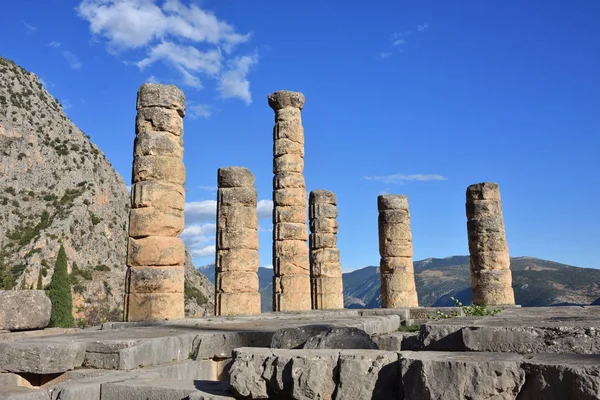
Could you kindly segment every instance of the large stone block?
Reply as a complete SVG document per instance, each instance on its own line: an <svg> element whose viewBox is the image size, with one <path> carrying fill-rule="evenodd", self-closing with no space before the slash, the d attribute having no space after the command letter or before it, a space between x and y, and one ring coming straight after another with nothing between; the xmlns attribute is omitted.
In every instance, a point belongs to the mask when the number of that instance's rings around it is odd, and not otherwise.
<svg viewBox="0 0 600 400"><path fill-rule="evenodd" d="M12 331L16 330L37 329L45 328L48 324L50 320L52 307L51 302L43 290L12 291L0 290L0 330L7 330ZM0 370L3 368L0 363Z"/></svg>
<svg viewBox="0 0 600 400"><path fill-rule="evenodd" d="M44 338L16 341L0 341L0 370L16 373L49 374L61 373L81 366L83 362L86 348L85 343L63 340L58 337Z"/></svg>
<svg viewBox="0 0 600 400"><path fill-rule="evenodd" d="M273 173L277 174L283 172L289 172L302 173L304 166L304 161L302 157L296 154L288 154L274 158Z"/></svg>
<svg viewBox="0 0 600 400"><path fill-rule="evenodd" d="M324 310L331 309L329 310L338 309L344 309L343 293L316 293L312 292L312 299L313 309Z"/></svg>
<svg viewBox="0 0 600 400"><path fill-rule="evenodd" d="M256 292L246 292L244 293L216 293L215 298L216 315L232 315L255 314L260 314L261 310L261 302L260 293Z"/></svg>
<svg viewBox="0 0 600 400"><path fill-rule="evenodd" d="M306 207L306 190L298 188L299 189L294 188L292 189L281 189L275 190L273 196L275 207L282 206Z"/></svg>
<svg viewBox="0 0 600 400"><path fill-rule="evenodd" d="M278 258L287 257L294 257L298 256L303 257L308 261L309 250L306 241L298 240L289 240L277 241L277 240L273 242L273 247L274 257Z"/></svg>
<svg viewBox="0 0 600 400"><path fill-rule="evenodd" d="M413 250L412 241L406 240L401 240L393 241L386 238L380 238L379 245L379 249L381 257L413 257Z"/></svg>
<svg viewBox="0 0 600 400"><path fill-rule="evenodd" d="M219 250L217 253L217 258L216 269L220 272L232 271L247 272L257 272L260 264L259 254L257 250L241 249L230 249L228 250Z"/></svg>
<svg viewBox="0 0 600 400"><path fill-rule="evenodd" d="M303 275L309 273L309 258L306 256L287 256L283 257L279 256L274 259L274 275Z"/></svg>
<svg viewBox="0 0 600 400"><path fill-rule="evenodd" d="M335 400L375 399L382 400L393 400L400 399L402 391L400 379L399 362L397 353L384 351L342 350L338 361L339 379Z"/></svg>
<svg viewBox="0 0 600 400"><path fill-rule="evenodd" d="M223 230L232 231L245 228L258 230L258 220L256 207L253 207L241 205L232 205L230 206L218 206L217 223L218 228Z"/></svg>
<svg viewBox="0 0 600 400"><path fill-rule="evenodd" d="M184 217L165 213L153 207L130 209L129 232L130 237L136 238L140 238L148 236L177 236L184 230Z"/></svg>
<svg viewBox="0 0 600 400"><path fill-rule="evenodd" d="M237 249L241 249L258 250L259 246L258 234L255 229L244 228L236 231L221 231L217 232L218 247L220 250Z"/></svg>
<svg viewBox="0 0 600 400"><path fill-rule="evenodd" d="M184 164L181 158L173 156L146 155L135 157L133 163L132 182L155 180L181 185L185 185L186 173Z"/></svg>
<svg viewBox="0 0 600 400"><path fill-rule="evenodd" d="M323 218L321 219L311 219L310 224L311 232L326 233L337 234L339 229L337 220L332 218Z"/></svg>
<svg viewBox="0 0 600 400"><path fill-rule="evenodd" d="M185 205L185 198L184 189L182 185L173 184L157 181L145 181L132 184L131 200L133 208L153 207L164 213L178 215L182 217Z"/></svg>
<svg viewBox="0 0 600 400"><path fill-rule="evenodd" d="M291 107L300 110L304 107L305 101L305 96L300 92L296 92L285 90L281 90L272 93L268 95L268 102L270 107L275 111L277 111L287 107Z"/></svg>
<svg viewBox="0 0 600 400"><path fill-rule="evenodd" d="M136 134L140 135L140 134L148 132L166 132L175 136L181 137L183 134L183 119L176 110L155 107L139 109L138 111L136 121Z"/></svg>
<svg viewBox="0 0 600 400"><path fill-rule="evenodd" d="M309 238L310 240L310 245L311 249L332 248L336 247L337 240L337 236L333 233L312 233Z"/></svg>
<svg viewBox="0 0 600 400"><path fill-rule="evenodd" d="M306 223L307 218L306 215L306 206L279 206L274 209L274 223L280 223L284 222L295 223Z"/></svg>
<svg viewBox="0 0 600 400"><path fill-rule="evenodd" d="M259 283L257 274L254 272L244 272L230 271L228 272L219 272L216 277L216 290L219 292L231 293L250 292L259 292Z"/></svg>
<svg viewBox="0 0 600 400"><path fill-rule="evenodd" d="M388 274L393 273L397 271L403 274L414 274L414 269L413 262L411 257L384 257L380 259L380 269L381 273Z"/></svg>
<svg viewBox="0 0 600 400"><path fill-rule="evenodd" d="M509 269L510 265L510 258L509 254L507 250L503 251L493 251L479 252L471 253L470 258L471 269L475 271L484 270L502 270Z"/></svg>
<svg viewBox="0 0 600 400"><path fill-rule="evenodd" d="M414 275L386 274L381 274L381 301L382 307L387 308L418 307L418 299L414 279Z"/></svg>
<svg viewBox="0 0 600 400"><path fill-rule="evenodd" d="M283 293L279 292L275 292L273 295L274 309L283 312L288 311L292 311L311 310L311 299L310 292L305 293L295 292L287 292Z"/></svg>
<svg viewBox="0 0 600 400"><path fill-rule="evenodd" d="M274 141L274 157L277 157L289 154L293 154L304 158L304 144L286 138L282 138Z"/></svg>
<svg viewBox="0 0 600 400"><path fill-rule="evenodd" d="M482 183L474 184L469 186L466 193L467 201L468 202L475 200L500 200L500 195L498 183L484 182Z"/></svg>
<svg viewBox="0 0 600 400"><path fill-rule="evenodd" d="M183 139L168 132L142 132L137 135L134 142L134 157L153 156L161 156L182 158L184 150L183 147Z"/></svg>
<svg viewBox="0 0 600 400"><path fill-rule="evenodd" d="M184 295L182 291L181 293L130 293L128 296L128 320L129 322L142 321L171 320L184 318Z"/></svg>
<svg viewBox="0 0 600 400"><path fill-rule="evenodd" d="M506 241L504 232L489 232L487 233L477 233L479 234L471 233L469 236L469 248L470 254L481 252L486 252L490 251L499 252L508 252L508 247Z"/></svg>
<svg viewBox="0 0 600 400"><path fill-rule="evenodd" d="M321 249L311 250L311 258L313 262L318 263L340 263L340 251L335 248L325 248Z"/></svg>
<svg viewBox="0 0 600 400"><path fill-rule="evenodd" d="M404 210L408 210L408 200L407 196L403 195L390 194L388 195L382 195L378 196L378 211L381 212L385 210L394 210L399 209Z"/></svg>
<svg viewBox="0 0 600 400"><path fill-rule="evenodd" d="M310 192L310 200L311 204L326 204L337 205L337 199L335 193L325 190L314 190Z"/></svg>
<svg viewBox="0 0 600 400"><path fill-rule="evenodd" d="M311 276L316 278L325 277L337 278L342 276L342 268L341 264L338 260L337 262L313 262L311 269Z"/></svg>
<svg viewBox="0 0 600 400"><path fill-rule="evenodd" d="M218 188L218 200L220 206L239 206L256 207L257 203L257 193L255 187L234 187L230 188Z"/></svg>
<svg viewBox="0 0 600 400"><path fill-rule="evenodd" d="M311 278L312 286L312 294L341 294L343 290L343 284L340 273L340 276L336 277L328 277L324 276L317 278Z"/></svg>
<svg viewBox="0 0 600 400"><path fill-rule="evenodd" d="M0 398L4 400L52 400L48 391L49 390L43 389L14 386L0 386Z"/></svg>
<svg viewBox="0 0 600 400"><path fill-rule="evenodd" d="M130 293L182 293L184 290L184 266L183 265L166 267L162 266L151 267L131 267L128 275L129 279L129 289Z"/></svg>
<svg viewBox="0 0 600 400"><path fill-rule="evenodd" d="M151 83L144 83L138 90L136 106L138 110L145 107L161 107L176 110L182 118L185 114L186 101L183 92L177 87L173 85L166 85Z"/></svg>
<svg viewBox="0 0 600 400"><path fill-rule="evenodd" d="M308 240L308 229L305 224L284 222L282 223L278 223L274 225L275 232L275 236L276 240L293 240L304 241Z"/></svg>
<svg viewBox="0 0 600 400"><path fill-rule="evenodd" d="M468 220L467 223L468 232L470 237L474 237L473 235L485 234L486 233L495 232L504 233L505 231L504 223L502 215L496 215L494 216L487 216L475 219Z"/></svg>
<svg viewBox="0 0 600 400"><path fill-rule="evenodd" d="M287 276L274 277L274 289L276 293L297 293L310 298L310 279L308 275L291 275Z"/></svg>
<svg viewBox="0 0 600 400"><path fill-rule="evenodd" d="M251 171L247 168L234 166L232 167L218 168L218 187L221 188L246 187L252 187L254 184L255 178Z"/></svg>
<svg viewBox="0 0 600 400"><path fill-rule="evenodd" d="M156 266L183 265L185 260L185 246L182 240L178 237L160 236L151 236L137 239L130 236L128 244L128 257L127 266Z"/></svg>
<svg viewBox="0 0 600 400"><path fill-rule="evenodd" d="M324 204L319 203L315 204L311 204L309 208L309 218L327 218L334 219L338 217L338 209L336 205L332 204Z"/></svg>
<svg viewBox="0 0 600 400"><path fill-rule="evenodd" d="M273 134L274 140L287 139L304 145L304 130L301 124L302 122L300 111L288 108L277 113L276 116L276 124L273 130Z"/></svg>
<svg viewBox="0 0 600 400"><path fill-rule="evenodd" d="M396 223L382 223L380 222L378 226L379 237L384 239L385 241L396 242L412 241L412 235L410 225L406 224Z"/></svg>
<svg viewBox="0 0 600 400"><path fill-rule="evenodd" d="M472 200L471 202L467 202L466 207L467 218L470 219L481 216L485 216L502 215L502 206L500 200Z"/></svg>
<svg viewBox="0 0 600 400"><path fill-rule="evenodd" d="M511 272L508 268L507 270L482 270L478 271L474 270L471 271L472 282L473 300L473 304L496 305L506 305L515 304L514 297L514 293L512 287L512 276Z"/></svg>
<svg viewBox="0 0 600 400"><path fill-rule="evenodd" d="M410 212L406 209L392 209L390 210L383 210L379 212L378 220L380 225L397 224L403 226L409 226L410 222Z"/></svg>
<svg viewBox="0 0 600 400"><path fill-rule="evenodd" d="M302 174L297 172L280 172L274 176L273 181L273 188L276 189L299 188L305 189L305 180Z"/></svg>

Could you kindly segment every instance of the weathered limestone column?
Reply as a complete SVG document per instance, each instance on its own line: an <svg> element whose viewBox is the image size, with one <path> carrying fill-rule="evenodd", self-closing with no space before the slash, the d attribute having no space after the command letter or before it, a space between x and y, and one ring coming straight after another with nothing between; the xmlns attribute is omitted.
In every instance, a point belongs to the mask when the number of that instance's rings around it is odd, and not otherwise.
<svg viewBox="0 0 600 400"><path fill-rule="evenodd" d="M343 294L342 271L340 259L340 253L336 246L338 227L337 219L338 214L336 197L334 193L326 190L315 190L310 192L309 201L309 213L311 234L309 239L310 247L310 265L312 309L344 309Z"/></svg>
<svg viewBox="0 0 600 400"><path fill-rule="evenodd" d="M473 304L484 305L515 305L514 293L512 287L512 276L510 268L510 259L505 234L505 230L502 212L502 206L498 184L486 182L468 186L466 194L466 206L468 237L472 286Z"/></svg>
<svg viewBox="0 0 600 400"><path fill-rule="evenodd" d="M418 300L414 275L412 237L410 226L410 216L407 197L403 195L379 195L378 202L379 251L381 258L380 263L381 285L381 304L383 308L418 307Z"/></svg>
<svg viewBox="0 0 600 400"><path fill-rule="evenodd" d="M261 310L261 302L259 290L258 270L259 266L259 252L257 205L257 194L254 184L255 177L248 168L238 167L228 167L218 169L217 217L216 266L215 315L258 314Z"/></svg>
<svg viewBox="0 0 600 400"><path fill-rule="evenodd" d="M185 168L183 162L183 117L185 113L185 96L177 86L146 83L140 87L137 97L136 137L134 144L134 156L132 176L132 187L127 262L128 268L126 282L125 317L127 321L146 321L184 318L184 270L185 246L178 236L184 228L184 196Z"/></svg>
<svg viewBox="0 0 600 400"><path fill-rule="evenodd" d="M306 242L308 238L308 230L306 224L306 191L304 178L302 174L304 166L304 133L301 121L301 111L305 102L304 94L297 92L279 91L268 95L269 106L275 111L274 142L274 164L273 199L274 203L273 220L273 266L274 270L273 291L273 311L311 310L311 303L308 247Z"/></svg>

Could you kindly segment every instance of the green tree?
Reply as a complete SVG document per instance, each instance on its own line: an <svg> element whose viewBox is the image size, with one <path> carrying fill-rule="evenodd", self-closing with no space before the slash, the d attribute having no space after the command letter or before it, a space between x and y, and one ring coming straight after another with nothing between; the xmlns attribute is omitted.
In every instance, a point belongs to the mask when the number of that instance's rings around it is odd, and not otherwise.
<svg viewBox="0 0 600 400"><path fill-rule="evenodd" d="M38 277L36 289L38 290L42 290L43 288L43 282L42 280L43 278L41 270L40 271L38 274Z"/></svg>
<svg viewBox="0 0 600 400"><path fill-rule="evenodd" d="M72 313L72 300L71 287L68 272L66 252L61 243L50 284L48 290L48 295L52 303L52 311L51 315L50 326L55 327L64 327L62 328L74 327L75 322Z"/></svg>

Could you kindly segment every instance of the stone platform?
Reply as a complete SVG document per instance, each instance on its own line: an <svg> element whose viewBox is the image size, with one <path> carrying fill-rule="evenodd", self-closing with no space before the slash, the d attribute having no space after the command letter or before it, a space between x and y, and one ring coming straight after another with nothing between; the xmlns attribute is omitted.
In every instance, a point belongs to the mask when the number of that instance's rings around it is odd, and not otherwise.
<svg viewBox="0 0 600 400"><path fill-rule="evenodd" d="M304 399L314 398L349 399L592 399L600 399L600 355L595 354L599 345L600 307L557 307L553 308L508 308L498 315L489 317L459 317L433 321L438 309L448 314L458 309L413 308L408 309L342 310L277 313L269 313L253 316L196 318L154 323L110 323L80 331L48 330L0 334L0 398L9 400L140 399L194 399L261 398ZM399 332L400 325L426 320L418 333ZM297 340L303 335L320 335L320 340ZM282 343L294 343L292 348L280 348ZM283 331L287 340L279 340Z"/></svg>

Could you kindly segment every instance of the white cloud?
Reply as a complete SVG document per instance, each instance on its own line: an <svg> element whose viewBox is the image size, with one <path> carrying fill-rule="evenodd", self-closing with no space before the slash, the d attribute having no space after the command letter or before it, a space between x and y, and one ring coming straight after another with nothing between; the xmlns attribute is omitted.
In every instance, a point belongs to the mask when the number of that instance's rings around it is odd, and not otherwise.
<svg viewBox="0 0 600 400"><path fill-rule="evenodd" d="M390 184L401 183L409 181L443 181L448 179L442 175L434 174L392 174L394 175L380 176L367 176L362 178L366 180L380 181L384 183Z"/></svg>
<svg viewBox="0 0 600 400"><path fill-rule="evenodd" d="M273 269L273 265L264 265L263 268L269 269Z"/></svg>
<svg viewBox="0 0 600 400"><path fill-rule="evenodd" d="M213 245L209 245L201 248L198 248L189 250L191 256L194 257L207 257L212 256L214 257L216 249L217 248Z"/></svg>
<svg viewBox="0 0 600 400"><path fill-rule="evenodd" d="M391 56L391 53L387 52L381 52L380 54L380 58L383 59L387 58Z"/></svg>
<svg viewBox="0 0 600 400"><path fill-rule="evenodd" d="M397 39L395 39L392 44L392 46L397 46L406 44L406 40L401 38Z"/></svg>
<svg viewBox="0 0 600 400"><path fill-rule="evenodd" d="M264 199L265 200L259 200L257 203L257 214L259 219L266 218L272 218L273 206L273 201Z"/></svg>
<svg viewBox="0 0 600 400"><path fill-rule="evenodd" d="M53 41L48 44L51 47L58 48L62 46L62 43L55 41Z"/></svg>
<svg viewBox="0 0 600 400"><path fill-rule="evenodd" d="M187 109L188 116L192 119L205 118L205 119L209 118L212 114L212 107L208 105L204 104L200 104L196 105L188 106Z"/></svg>
<svg viewBox="0 0 600 400"><path fill-rule="evenodd" d="M257 54L237 56L231 54L237 46L250 40L251 33L238 33L232 24L219 19L212 13L204 10L195 4L185 5L179 0L165 0L160 2L155 0L82 0L77 9L80 17L88 21L92 34L105 40L108 52L117 53L135 49L145 49L146 57L135 63L142 70L158 62L167 64L180 74L180 83L197 89L204 88L200 77L218 81L220 95L225 98L236 97L250 104L251 96L247 76L251 66L258 62Z"/></svg>
<svg viewBox="0 0 600 400"><path fill-rule="evenodd" d="M159 79L153 75L149 76L146 80L146 82L153 83L160 83Z"/></svg>
<svg viewBox="0 0 600 400"><path fill-rule="evenodd" d="M258 55L256 54L239 57L229 62L229 69L221 75L219 86L219 90L223 98L239 98L243 100L249 105L252 101L250 90L250 83L247 76L252 66L258 63Z"/></svg>
<svg viewBox="0 0 600 400"><path fill-rule="evenodd" d="M29 34L32 34L36 32L37 28L37 27L33 25L26 22L27 21L22 21L23 24Z"/></svg>
<svg viewBox="0 0 600 400"><path fill-rule="evenodd" d="M211 221L213 223L216 219L216 210L217 204L216 200L206 200L198 202L190 202L185 204L185 219L186 223L192 224Z"/></svg>
<svg viewBox="0 0 600 400"><path fill-rule="evenodd" d="M72 103L67 99L63 99L61 102L62 107L65 111L71 108L72 108Z"/></svg>
<svg viewBox="0 0 600 400"><path fill-rule="evenodd" d="M429 28L429 25L426 21L426 23L418 25L417 27L417 31L421 32Z"/></svg>

